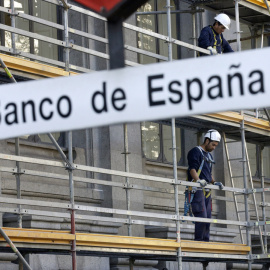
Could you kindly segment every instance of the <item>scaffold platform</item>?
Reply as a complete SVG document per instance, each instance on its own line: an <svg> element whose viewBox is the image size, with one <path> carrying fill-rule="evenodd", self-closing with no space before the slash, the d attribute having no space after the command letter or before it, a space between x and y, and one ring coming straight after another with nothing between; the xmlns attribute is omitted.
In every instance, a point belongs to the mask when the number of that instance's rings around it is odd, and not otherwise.
<svg viewBox="0 0 270 270"><path fill-rule="evenodd" d="M198 260L202 256L208 261L212 259L219 260L241 260L245 261L250 250L249 246L243 244L239 244L212 242L195 242L192 240L181 240L179 244L175 240L169 239L165 239L127 236L79 233L72 234L68 231L34 229L20 228L2 228L6 234L14 244L21 252L34 253L59 253L64 254L70 252L71 242L76 240L76 250L78 255L99 255L108 256L145 258L175 260L178 248L180 248L186 261L193 260L196 256ZM10 247L6 242L2 235L0 238L0 250L7 252L11 251Z"/></svg>

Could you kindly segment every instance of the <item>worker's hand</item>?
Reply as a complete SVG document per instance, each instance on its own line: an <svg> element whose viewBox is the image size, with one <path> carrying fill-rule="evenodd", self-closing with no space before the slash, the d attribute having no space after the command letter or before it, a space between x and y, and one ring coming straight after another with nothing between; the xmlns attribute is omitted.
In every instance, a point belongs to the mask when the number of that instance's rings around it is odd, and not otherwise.
<svg viewBox="0 0 270 270"><path fill-rule="evenodd" d="M225 187L224 186L221 182L214 182L214 186L215 185L219 186L220 191L221 190Z"/></svg>
<svg viewBox="0 0 270 270"><path fill-rule="evenodd" d="M193 193L196 193L197 189L197 187L195 186L193 186L191 192L191 193L195 194Z"/></svg>
<svg viewBox="0 0 270 270"><path fill-rule="evenodd" d="M198 183L202 186L200 187L205 187L207 185L207 181L203 179L199 179L201 180L197 180L197 184Z"/></svg>
<svg viewBox="0 0 270 270"><path fill-rule="evenodd" d="M206 48L210 51L211 55L217 55L218 54L216 50L215 48L214 50L214 48L210 46Z"/></svg>

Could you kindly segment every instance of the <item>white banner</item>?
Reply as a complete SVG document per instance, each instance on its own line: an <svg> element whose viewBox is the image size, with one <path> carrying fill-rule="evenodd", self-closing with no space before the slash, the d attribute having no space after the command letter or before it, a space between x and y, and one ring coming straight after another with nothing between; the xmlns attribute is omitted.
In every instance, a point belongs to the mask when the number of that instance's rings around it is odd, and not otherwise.
<svg viewBox="0 0 270 270"><path fill-rule="evenodd" d="M220 56L203 57L196 59L190 59L121 69L110 71L104 71L69 77L65 77L14 84L0 85L0 139L14 137L22 135L62 131L95 127L119 123L163 119L231 110L270 107L270 81L269 70L270 48L254 50L238 53L232 53Z"/></svg>

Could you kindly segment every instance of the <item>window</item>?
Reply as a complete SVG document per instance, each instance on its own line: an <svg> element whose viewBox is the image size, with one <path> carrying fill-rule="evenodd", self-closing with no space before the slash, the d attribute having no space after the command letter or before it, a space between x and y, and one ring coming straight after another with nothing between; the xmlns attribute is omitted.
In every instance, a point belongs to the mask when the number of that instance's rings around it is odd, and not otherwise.
<svg viewBox="0 0 270 270"><path fill-rule="evenodd" d="M152 122L144 122L141 124L142 144L143 156L148 160L160 162L165 163L173 163L172 152L172 135L171 126L163 124ZM177 163L180 164L182 155L181 138L182 138L181 129L176 127L176 136L177 158Z"/></svg>
<svg viewBox="0 0 270 270"><path fill-rule="evenodd" d="M56 5L43 1L39 0L15 0L14 5L15 11L22 13L28 14L36 17L44 19L51 22L57 23L57 9ZM26 52L53 59L58 60L58 50L57 46L50 43L31 38L21 35L15 34L15 44L16 48L20 51ZM15 22L15 26L16 28L31 32L45 36L57 39L57 29L28 20L20 17L16 17ZM6 31L5 30L5 34L1 36L1 45L11 48L12 47L11 40L11 33ZM9 15L5 13L1 13L1 22L3 22L7 25L11 26L11 20ZM5 8L10 8L10 0L5 0L2 2Z"/></svg>
<svg viewBox="0 0 270 270"><path fill-rule="evenodd" d="M164 35L168 36L167 29L167 14L152 14L150 15L137 15L137 26L150 31L158 33ZM168 44L164 40L156 39L156 38L142 33L138 33L138 48L154 53L160 54L164 56L168 56ZM166 12L167 0L150 0L139 9L138 12L145 12L162 11ZM158 60L152 57L140 54L139 57L139 62L143 64L158 62L156 61ZM176 24L176 15L171 13L172 37L176 39L177 35ZM173 57L177 60L177 46L173 44ZM171 0L171 4L172 8L171 10L175 10L175 6L176 6L175 2Z"/></svg>

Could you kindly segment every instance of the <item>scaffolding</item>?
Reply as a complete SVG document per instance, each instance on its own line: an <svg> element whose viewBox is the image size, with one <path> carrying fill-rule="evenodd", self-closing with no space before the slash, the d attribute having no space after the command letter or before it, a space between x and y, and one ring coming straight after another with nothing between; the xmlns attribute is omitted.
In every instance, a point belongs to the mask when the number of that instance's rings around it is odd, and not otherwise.
<svg viewBox="0 0 270 270"><path fill-rule="evenodd" d="M253 116L248 115L244 112L232 112L189 117L179 119L161 120L172 125L173 178L158 177L129 172L129 149L128 126L124 124L124 143L125 171L110 170L86 165L75 164L73 160L72 131L67 133L68 150L66 155L50 133L48 136L60 155L63 161L54 161L45 159L25 157L20 155L20 141L18 137L15 142L15 155L5 154L0 154L0 159L5 161L9 166L0 166L0 172L15 175L16 181L17 199L1 196L0 202L6 206L0 206L0 213L12 213L18 215L17 228L3 228L2 233L9 238L0 239L0 250L5 251L10 250L3 241L10 239L19 250L25 253L47 253L52 252L72 255L72 270L77 269L76 262L76 255L98 255L130 258L130 270L134 267L134 259L153 259L177 261L179 270L183 268L183 262L187 261L210 262L240 262L248 264L248 269L252 269L252 263L269 264L269 259L267 239L268 234L267 227L270 223L266 216L266 209L270 204L266 202L265 192L270 192L270 188L265 188L261 153L263 145L269 145L270 129L266 111L266 117L259 119L259 111ZM175 130L177 126L192 128L200 133L211 127L221 130L225 130L225 134L230 138L229 143L241 140L242 144L242 153L243 187L225 187L223 191L234 194L234 203L236 196L243 197L241 201L244 205L245 220L204 219L184 216L180 213L180 199L184 194L183 188L187 186L199 186L199 184L178 179L178 172L176 156L176 139ZM64 48L65 52L64 62L57 61L21 51L19 55L30 59L57 66L42 70L40 63L34 67L30 65L28 69L24 68L25 59L11 60L13 56L4 56L1 65L7 74L11 74L5 65L9 61L13 64L11 68L17 69L20 63L21 70L46 77L55 76L71 75L77 72L90 72L84 67L75 66L70 64L70 51L74 50L96 56L108 60L108 55L70 43L69 33L72 33L107 44L107 39L83 32L69 27L68 16L70 10L105 21L105 19L91 12L76 6L70 6L67 1L45 0L48 2L62 7L64 15L63 25L56 24L33 16L15 11L14 6L14 0L11 0L11 8L0 7L0 11L9 14L11 18L11 27L0 23L0 29L11 32L12 48L0 46L0 50L7 53L18 54L15 44L15 33L55 44ZM265 28L270 21L268 1L240 1L236 0L233 6L230 1L187 1L194 5L190 11L193 19L193 37L194 41L192 45L172 38L171 31L171 12L170 1L167 0L167 7L168 36L162 35L125 23L124 28L157 38L168 43L168 57L152 53L128 45L124 48L129 51L153 57L161 61L172 61L172 45L176 44L209 55L208 51L196 46L196 12L201 12L201 7L217 12L223 11L236 20L237 49L241 51L241 35L240 22L244 22L250 25L260 24L262 45ZM247 238L242 237L243 242L238 244L218 243L197 243L194 247L194 241L182 240L180 235L182 222L197 222L237 226L242 234L243 228ZM76 203L75 198L75 183L103 185L126 190L126 210L85 205ZM62 180L69 188L69 202L54 202L22 199L21 192L21 182L23 176ZM143 212L131 210L130 193L134 190L147 191L170 194L174 200L174 214L163 214L151 212ZM119 236L95 234L81 234L76 232L76 220L86 220L127 225L128 231L128 236ZM22 228L22 215L35 215L49 217L61 217L70 221L70 231L36 230ZM15 28L16 16L64 31L64 42ZM248 185L247 173L249 169L246 145L246 141L259 143L258 156L260 163L259 175L262 187L256 188ZM159 227L167 227L175 229L176 239L172 240L132 237L132 228L136 225ZM254 202L262 209L262 219L257 214L257 220L251 220L249 210L252 204L249 200L249 195L254 196L261 193L261 203ZM257 236L261 237L261 253L253 254L251 248L251 229L258 229ZM97 179L96 174L118 176L120 181L108 181ZM25 164L33 164L44 166L46 170L40 171L24 168ZM260 20L252 15L244 15L251 11L260 13ZM137 67L137 63L125 60L126 65ZM82 177L74 174L80 171L91 177ZM153 187L147 183L159 183L163 188ZM219 190L217 186L207 185L210 190ZM135 180L142 180L146 184L138 185ZM52 168L60 169L61 173L54 173ZM218 200L231 201L220 197L216 196ZM16 167L10 166L16 161ZM231 12L235 9L235 17ZM13 75L8 77L14 81Z"/></svg>

